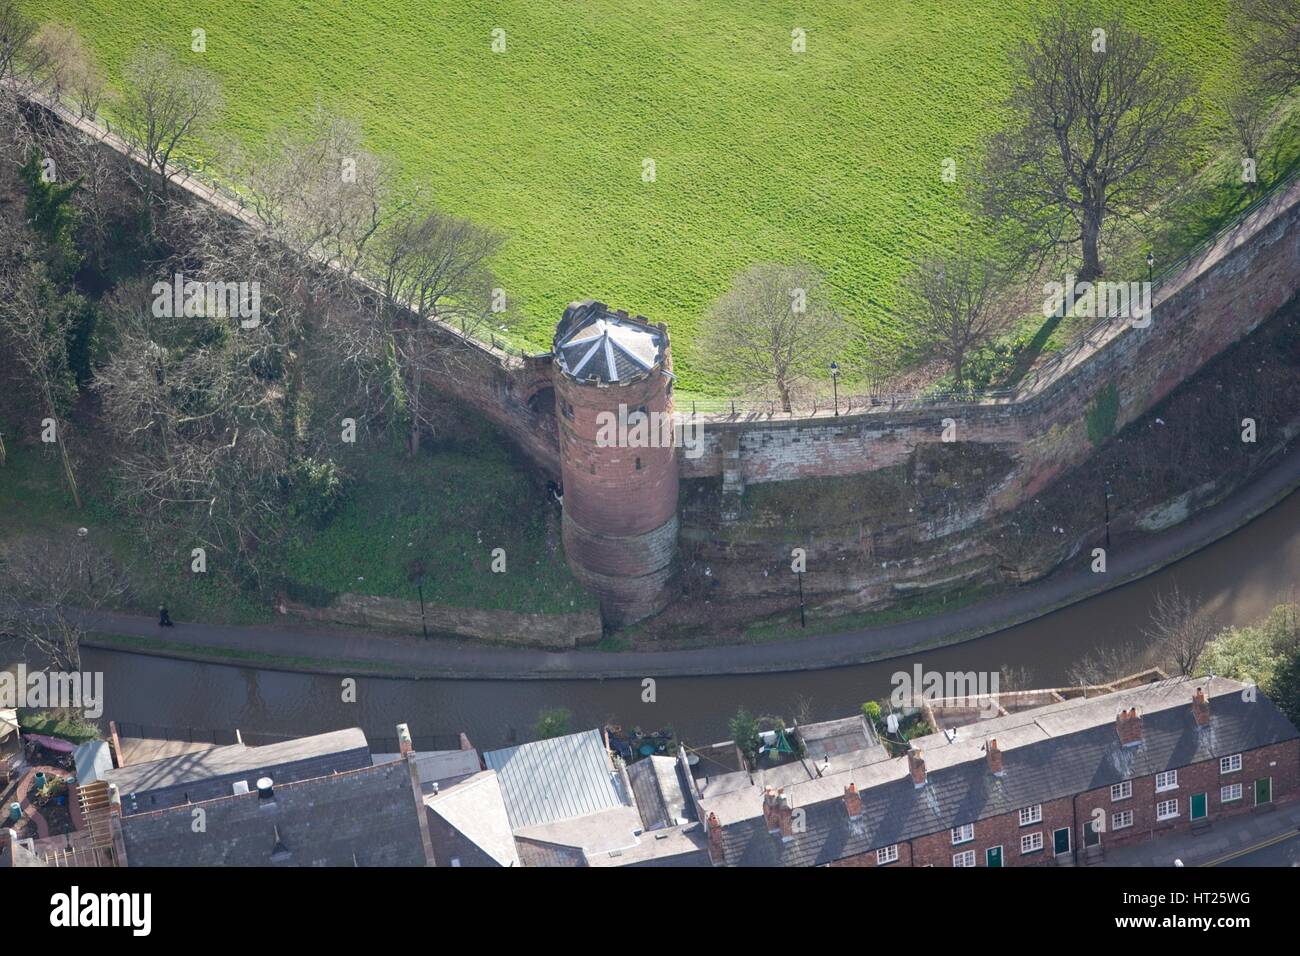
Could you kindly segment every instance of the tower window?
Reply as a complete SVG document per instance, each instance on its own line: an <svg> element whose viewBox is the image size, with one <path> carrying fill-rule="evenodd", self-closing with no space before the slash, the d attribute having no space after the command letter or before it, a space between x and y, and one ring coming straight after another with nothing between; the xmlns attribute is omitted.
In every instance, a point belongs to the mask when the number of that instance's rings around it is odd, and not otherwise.
<svg viewBox="0 0 1300 956"><path fill-rule="evenodd" d="M641 460L638 456L635 459L635 470L641 470L642 465L641 464Z"/></svg>

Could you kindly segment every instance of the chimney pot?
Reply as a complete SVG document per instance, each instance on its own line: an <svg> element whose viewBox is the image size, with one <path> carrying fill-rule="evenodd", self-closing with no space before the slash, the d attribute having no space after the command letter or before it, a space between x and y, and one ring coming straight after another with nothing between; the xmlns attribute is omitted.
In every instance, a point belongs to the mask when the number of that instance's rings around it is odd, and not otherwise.
<svg viewBox="0 0 1300 956"><path fill-rule="evenodd" d="M404 755L410 754L413 749L411 735L407 723L399 723L396 728L399 747L399 752Z"/></svg>
<svg viewBox="0 0 1300 956"><path fill-rule="evenodd" d="M1143 738L1141 719L1136 707L1121 711L1117 717L1117 733L1122 746L1133 746L1141 743Z"/></svg>
<svg viewBox="0 0 1300 956"><path fill-rule="evenodd" d="M1205 728L1210 726L1210 707L1209 702L1204 694L1203 688L1197 687L1192 703L1193 716L1198 727Z"/></svg>
<svg viewBox="0 0 1300 956"><path fill-rule="evenodd" d="M258 779L256 783L259 800L265 801L274 799L274 793L273 782L270 777L265 776Z"/></svg>
<svg viewBox="0 0 1300 956"><path fill-rule="evenodd" d="M987 759L989 768L993 775L1000 777L1004 775L1003 762L1003 756L998 747L996 739L990 739L987 745Z"/></svg>
<svg viewBox="0 0 1300 956"><path fill-rule="evenodd" d="M855 783L851 781L845 788L843 800L848 815L850 819L856 819L862 815L862 800Z"/></svg>
<svg viewBox="0 0 1300 956"><path fill-rule="evenodd" d="M722 843L722 827L715 812L710 812L707 819L708 841L708 850L711 862L717 865L724 862L724 857Z"/></svg>
<svg viewBox="0 0 1300 956"><path fill-rule="evenodd" d="M912 749L908 753L908 760L910 773L915 787L918 789L926 785L926 769L921 750Z"/></svg>

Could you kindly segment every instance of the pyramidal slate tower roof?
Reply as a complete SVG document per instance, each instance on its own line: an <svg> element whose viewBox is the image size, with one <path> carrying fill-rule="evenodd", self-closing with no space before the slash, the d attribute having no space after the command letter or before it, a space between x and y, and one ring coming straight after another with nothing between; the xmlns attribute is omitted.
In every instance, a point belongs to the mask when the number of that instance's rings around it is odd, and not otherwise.
<svg viewBox="0 0 1300 956"><path fill-rule="evenodd" d="M557 329L553 350L562 373L577 381L594 384L624 384L642 379L651 373L663 360L667 337L663 329L652 325L641 316L633 317L622 311L612 311L604 303L589 301L570 305Z"/></svg>

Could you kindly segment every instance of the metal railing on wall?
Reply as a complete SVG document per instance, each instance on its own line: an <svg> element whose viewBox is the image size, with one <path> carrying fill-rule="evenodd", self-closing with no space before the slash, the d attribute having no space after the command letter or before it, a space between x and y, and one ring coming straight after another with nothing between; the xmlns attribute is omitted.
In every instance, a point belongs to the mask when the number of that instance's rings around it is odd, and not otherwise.
<svg viewBox="0 0 1300 956"><path fill-rule="evenodd" d="M772 399L704 397L691 400L690 415L718 419L786 419L929 408L948 405L1010 402L1031 391L1084 354L1091 354L1105 344L1118 323L1130 321L1128 316L1113 314L1102 317L1076 335L1070 342L1033 366L1013 387L954 391L930 387L907 390L874 389L830 398L823 395L799 398L788 405ZM1240 229L1250 217L1300 182L1300 166L1275 181L1224 225L1161 268L1151 279L1151 300L1163 286L1182 275L1227 236ZM36 90L22 88L9 81L24 96L59 115L67 123L93 136L152 171L145 155L114 129L111 120L71 109L66 104ZM209 171L179 160L167 164L181 175L171 181L231 212L252 227L262 227L243 195L227 186ZM545 357L546 353L528 351L511 345L490 331L487 342L462 326L434 319L443 331L462 340L466 346L520 360ZM379 288L366 276L354 273L351 277L376 294Z"/></svg>
<svg viewBox="0 0 1300 956"><path fill-rule="evenodd" d="M1028 394L1079 359L1103 347L1115 330L1132 321L1133 316L1117 309L1091 323L1055 352L1036 364L1012 387L955 391L932 387L903 391L878 388L835 396L819 395L794 399L787 410L779 400L744 398L695 398L678 406L676 412L718 420L791 419L875 412L924 409L963 404L1007 403ZM1279 178L1225 224L1166 265L1150 279L1152 303L1160 289L1192 270L1200 259L1245 224L1257 212L1287 193L1300 179L1300 166Z"/></svg>

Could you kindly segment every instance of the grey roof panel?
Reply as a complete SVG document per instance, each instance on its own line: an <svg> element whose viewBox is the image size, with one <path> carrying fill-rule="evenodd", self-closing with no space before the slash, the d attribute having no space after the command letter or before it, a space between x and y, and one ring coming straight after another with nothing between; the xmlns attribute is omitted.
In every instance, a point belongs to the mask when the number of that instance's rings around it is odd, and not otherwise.
<svg viewBox="0 0 1300 956"><path fill-rule="evenodd" d="M861 790L863 813L858 821L850 821L839 797L803 805L805 830L786 843L769 833L761 815L723 824L724 857L731 866L814 866L1029 806L1103 787L1128 779L1290 740L1300 736L1283 714L1262 695L1253 703L1232 692L1213 695L1211 729L1197 728L1189 706L1183 705L1143 713L1143 743L1136 747L1121 747L1112 721L1003 751L1004 777L992 777L984 760L965 761L929 772L927 786L917 790L907 776Z"/></svg>
<svg viewBox="0 0 1300 956"><path fill-rule="evenodd" d="M246 780L252 790L259 776L270 776L276 785L370 766L371 758L365 735L360 729L353 728L252 748L241 744L219 747L105 771L100 777L119 788L124 814L149 811L229 795L234 782Z"/></svg>
<svg viewBox="0 0 1300 956"><path fill-rule="evenodd" d="M226 796L203 803L207 826L195 833L191 807L177 807L123 817L122 826L128 866L426 866L420 818L425 811L413 789L408 764L404 760L276 786L274 800L261 800L256 792Z"/></svg>
<svg viewBox="0 0 1300 956"><path fill-rule="evenodd" d="M488 768L496 771L512 828L517 829L581 816L625 805L613 781L608 755L600 733L596 729L484 753L484 760Z"/></svg>

